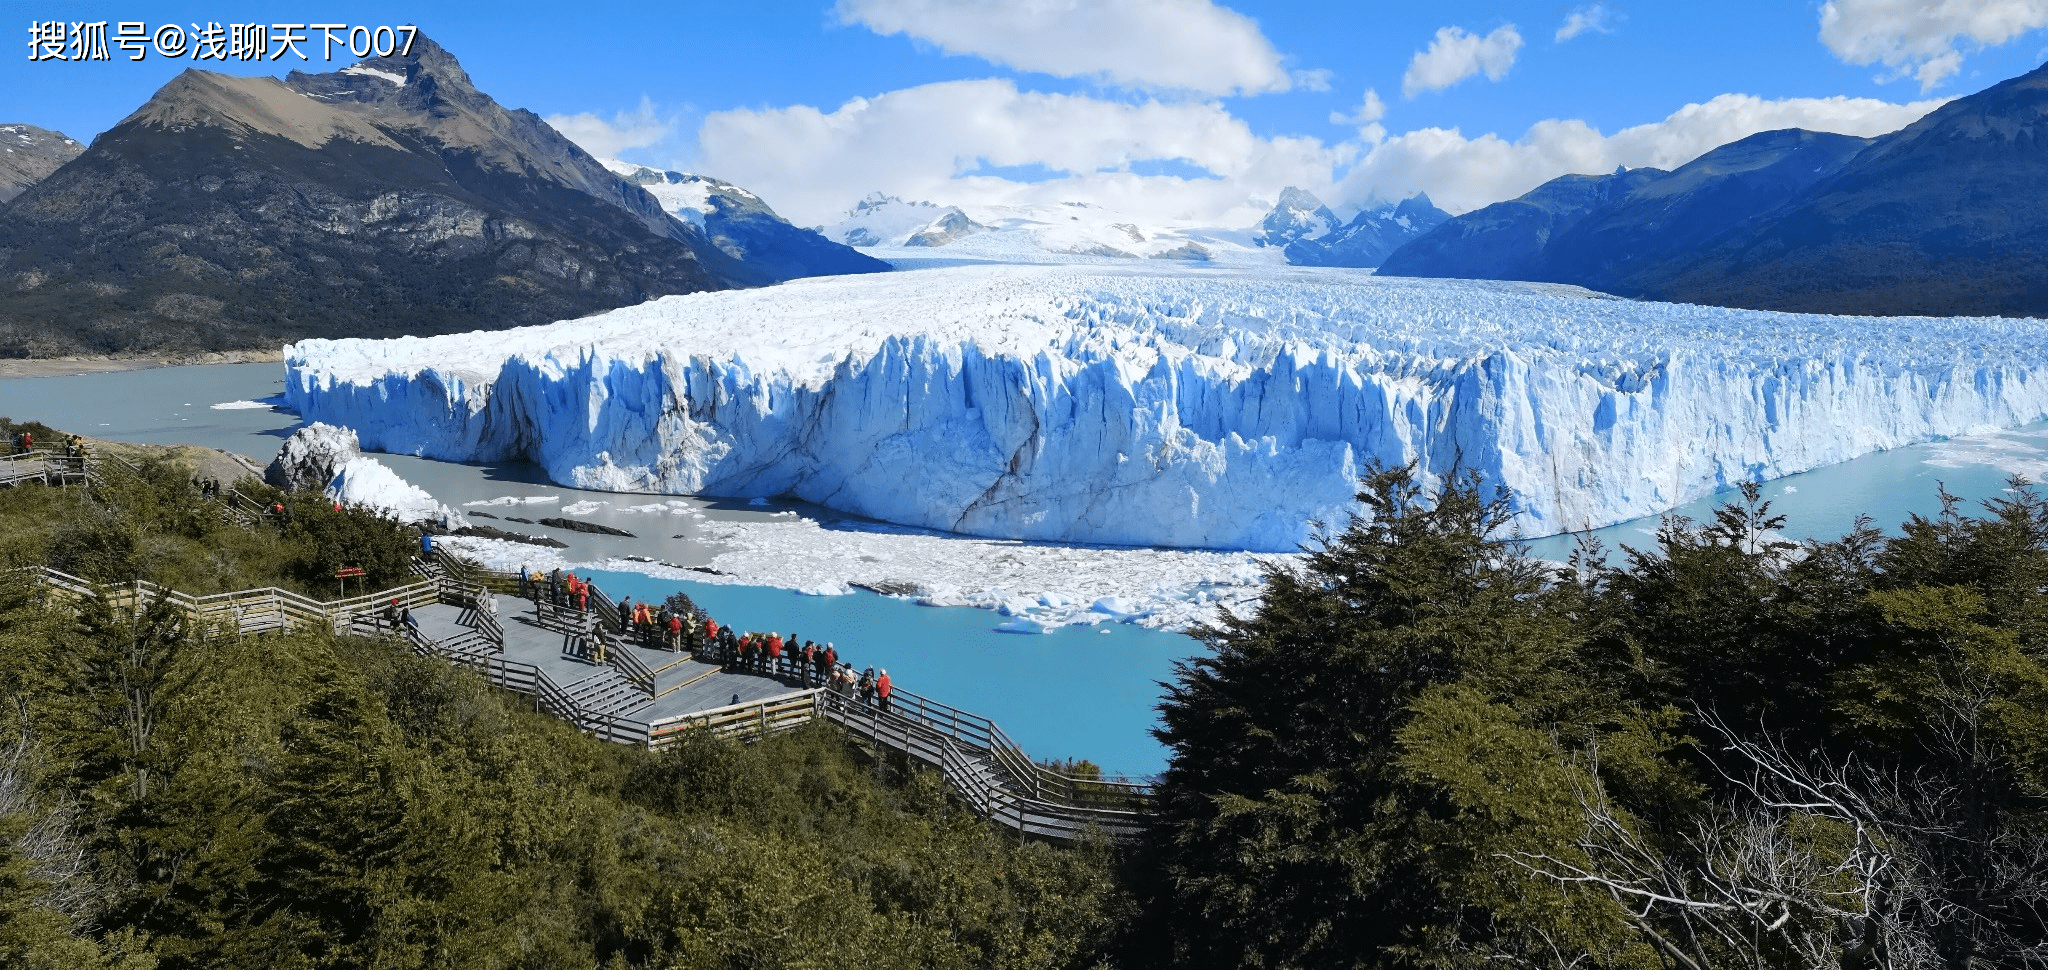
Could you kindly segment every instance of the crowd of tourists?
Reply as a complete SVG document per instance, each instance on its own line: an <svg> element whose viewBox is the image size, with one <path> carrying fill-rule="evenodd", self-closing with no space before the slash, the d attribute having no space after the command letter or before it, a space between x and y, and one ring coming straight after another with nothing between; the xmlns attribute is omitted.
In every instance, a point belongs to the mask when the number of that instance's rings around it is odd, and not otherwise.
<svg viewBox="0 0 2048 970"><path fill-rule="evenodd" d="M645 648L686 652L734 671L793 680L805 687L824 687L838 696L889 711L895 687L886 669L869 667L856 674L830 641L823 644L776 632L744 632L720 623L701 610L678 611L667 604L633 603L629 596L615 604L619 640ZM600 621L592 613L590 582L560 568L542 574L522 565L519 575L520 596L561 611L573 610L593 626Z"/></svg>

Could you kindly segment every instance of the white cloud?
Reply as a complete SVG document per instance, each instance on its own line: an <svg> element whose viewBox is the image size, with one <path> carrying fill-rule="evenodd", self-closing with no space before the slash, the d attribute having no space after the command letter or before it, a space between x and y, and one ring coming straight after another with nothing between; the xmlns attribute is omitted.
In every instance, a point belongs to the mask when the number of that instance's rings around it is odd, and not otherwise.
<svg viewBox="0 0 2048 970"><path fill-rule="evenodd" d="M1360 105L1350 113L1332 112L1328 118L1332 124L1352 126L1358 129L1361 140L1367 144L1374 144L1384 139L1387 131L1379 122L1385 117L1386 105L1374 89L1367 89Z"/></svg>
<svg viewBox="0 0 2048 970"><path fill-rule="evenodd" d="M1293 82L1279 55L1252 19L1207 0L839 0L835 11L844 22L861 24L882 35L903 34L935 44L947 53L972 55L1009 67L1067 77L1098 77L1128 87L1189 90L1208 94L1253 93L1287 90ZM1312 88L1317 76L1303 78Z"/></svg>
<svg viewBox="0 0 2048 970"><path fill-rule="evenodd" d="M1401 198L1425 190L1438 205L1455 214L1518 196L1548 180L1569 173L1604 174L1620 166L1674 168L1713 148L1759 132L1794 127L1862 136L1878 135L1905 126L1945 102L1939 99L1900 104L1873 99L1840 97L1767 100L1748 95L1724 94L1703 103L1689 104L1664 119L1604 135L1581 120L1547 120L1532 126L1519 140L1509 141L1491 133L1468 139L1455 129L1428 128L1407 132L1380 143L1347 172L1332 198L1334 204L1357 204L1372 198Z"/></svg>
<svg viewBox="0 0 2048 970"><path fill-rule="evenodd" d="M617 112L610 121L588 112L571 115L551 115L543 120L586 151L601 159L616 159L624 152L657 144L669 138L675 127L674 118L661 118L655 104L644 95L637 109Z"/></svg>
<svg viewBox="0 0 2048 970"><path fill-rule="evenodd" d="M713 112L699 129L697 170L745 185L798 225L830 222L871 190L962 206L972 214L977 206L1085 201L1161 223L1247 226L1265 214L1257 198L1270 199L1288 185L1326 191L1336 168L1356 157L1356 146L1329 146L1314 138L1262 138L1218 104L1151 101L1127 103L1082 96L1020 91L1008 80L985 79L935 83L848 102L831 111L806 106ZM1135 173L1133 164L1176 159L1214 175L1208 178ZM1042 167L1054 177L1034 182L982 174L982 168Z"/></svg>
<svg viewBox="0 0 2048 970"><path fill-rule="evenodd" d="M1490 80L1499 81L1513 65L1517 52L1522 45L1522 38L1514 25L1507 24L1483 36L1468 33L1459 27L1449 26L1439 29L1428 48L1415 54L1403 78L1403 95L1413 98L1418 92L1441 90L1483 71Z"/></svg>
<svg viewBox="0 0 2048 970"><path fill-rule="evenodd" d="M1609 33L1613 30L1614 15L1602 4L1595 3L1572 10L1555 34L1555 42L1561 43L1588 32Z"/></svg>
<svg viewBox="0 0 2048 970"><path fill-rule="evenodd" d="M2048 0L1830 0L1821 7L1820 38L1843 62L1859 65L1881 63L1895 72L1888 79L1910 76L1918 80L1924 94L1960 70L1963 54L1960 44L1999 45L2048 24Z"/></svg>

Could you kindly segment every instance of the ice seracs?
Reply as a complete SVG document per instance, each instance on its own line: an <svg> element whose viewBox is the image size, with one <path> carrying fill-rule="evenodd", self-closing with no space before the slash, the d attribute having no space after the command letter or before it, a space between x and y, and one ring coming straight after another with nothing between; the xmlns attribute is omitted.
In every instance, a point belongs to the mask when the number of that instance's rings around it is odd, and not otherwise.
<svg viewBox="0 0 2048 970"><path fill-rule="evenodd" d="M368 447L464 461L531 458L557 483L585 488L741 497L788 495L875 519L994 538L1288 551L1308 538L1310 520L1341 524L1368 462L1416 463L1429 478L1467 468L1512 491L1517 527L1532 536L1589 528L1661 511L1741 479L1784 475L1907 443L2048 417L2048 351L2035 322L1984 318L1848 318L1621 301L1559 286L1370 277L1347 270L1216 268L1146 261L1088 266L963 266L673 297L580 320L512 331L391 340L306 340L287 349L287 400L305 417L353 427Z"/></svg>

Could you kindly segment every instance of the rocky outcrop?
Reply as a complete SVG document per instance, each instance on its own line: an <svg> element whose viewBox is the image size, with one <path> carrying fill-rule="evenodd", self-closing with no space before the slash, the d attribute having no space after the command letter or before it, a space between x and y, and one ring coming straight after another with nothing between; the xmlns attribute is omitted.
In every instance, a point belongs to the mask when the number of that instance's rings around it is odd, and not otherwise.
<svg viewBox="0 0 2048 970"><path fill-rule="evenodd" d="M83 152L85 147L61 133L25 124L0 124L0 204L9 201Z"/></svg>
<svg viewBox="0 0 2048 970"><path fill-rule="evenodd" d="M352 429L316 422L294 431L264 471L264 480L272 486L290 492L325 489L346 463L362 455L358 437Z"/></svg>

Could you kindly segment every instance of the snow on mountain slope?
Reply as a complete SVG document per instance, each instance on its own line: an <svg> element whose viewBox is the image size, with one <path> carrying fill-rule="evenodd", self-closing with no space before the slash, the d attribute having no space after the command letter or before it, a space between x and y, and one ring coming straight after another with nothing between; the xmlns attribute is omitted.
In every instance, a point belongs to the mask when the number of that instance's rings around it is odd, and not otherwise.
<svg viewBox="0 0 2048 970"><path fill-rule="evenodd" d="M772 288L675 296L585 319L512 331L389 340L305 340L287 349L287 400L307 418L354 427L367 447L455 460L534 459L555 482L587 488L747 497L785 494L880 520L990 537L1289 551L1307 536L1309 519L1341 523L1367 461L1416 462L1432 477L1467 467L1512 490L1520 529L1533 536L1586 528L1657 512L1740 479L1785 475L1900 444L2048 417L2048 351L2034 322L1994 319L1826 317L1622 301L1546 284L1380 278L1337 270L1196 268L1149 261L1061 266L980 265L788 283Z"/></svg>
<svg viewBox="0 0 2048 970"><path fill-rule="evenodd" d="M877 246L892 247L943 245L957 238L985 228L976 223L960 209L921 201L906 201L875 192L855 205L843 220L819 230L828 238L845 245L864 248Z"/></svg>
<svg viewBox="0 0 2048 970"><path fill-rule="evenodd" d="M1258 242L1260 227L1236 230L1188 225L1145 224L1129 216L1089 203L1071 202L1054 205L987 205L968 210L925 202L909 202L876 193L855 206L846 219L820 230L829 238L854 246L900 266L968 262L1089 263L1153 258L1198 263L1282 265L1285 258Z"/></svg>

